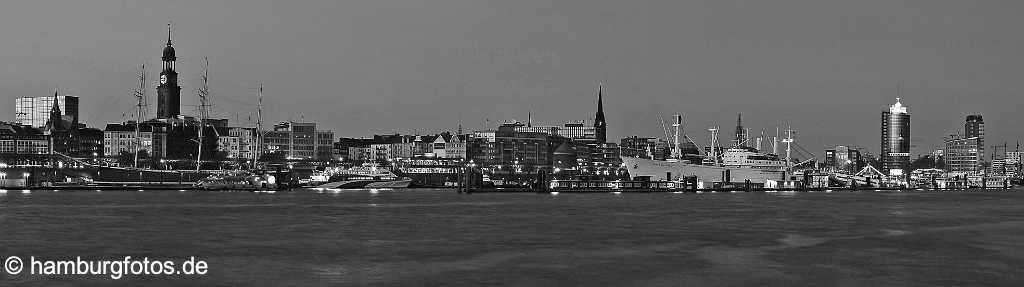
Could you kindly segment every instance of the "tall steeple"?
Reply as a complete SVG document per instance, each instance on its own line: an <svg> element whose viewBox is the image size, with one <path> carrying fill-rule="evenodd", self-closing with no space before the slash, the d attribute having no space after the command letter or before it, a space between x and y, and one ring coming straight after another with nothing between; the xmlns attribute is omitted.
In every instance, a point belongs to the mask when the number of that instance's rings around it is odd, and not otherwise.
<svg viewBox="0 0 1024 287"><path fill-rule="evenodd" d="M738 114L734 140L734 145L739 146L745 146L744 140L745 141L746 140L745 135L745 131L742 124L742 115Z"/></svg>
<svg viewBox="0 0 1024 287"><path fill-rule="evenodd" d="M180 115L180 88L177 82L177 73L175 68L176 58L176 52L172 45L170 27L170 22L168 22L168 26L167 43L163 50L161 59L163 63L160 75L160 82L157 88L157 119L172 119Z"/></svg>
<svg viewBox="0 0 1024 287"><path fill-rule="evenodd" d="M62 126L62 113L59 106L59 101L58 92L56 88L55 90L52 105L50 111L48 120L46 126L49 131L60 130Z"/></svg>
<svg viewBox="0 0 1024 287"><path fill-rule="evenodd" d="M604 113L603 108L603 85L599 84L598 99L597 110L594 123L595 131L595 140L599 143L604 143L607 141L606 128L606 122Z"/></svg>

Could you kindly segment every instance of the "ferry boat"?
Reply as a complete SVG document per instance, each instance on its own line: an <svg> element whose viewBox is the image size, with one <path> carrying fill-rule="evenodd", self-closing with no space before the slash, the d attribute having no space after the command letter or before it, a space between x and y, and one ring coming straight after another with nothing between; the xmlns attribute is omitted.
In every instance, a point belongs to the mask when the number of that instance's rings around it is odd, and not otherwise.
<svg viewBox="0 0 1024 287"><path fill-rule="evenodd" d="M632 177L648 177L652 179L674 181L684 177L695 177L704 184L719 183L726 185L749 184L764 185L774 181L785 181L786 171L789 166L786 159L780 158L777 154L763 152L756 148L745 146L746 142L742 133L742 125L738 122L737 129L737 139L734 146L726 149L719 156L717 144L718 128L711 128L711 144L707 155L701 156L703 160L699 163L684 159L680 151L680 136L681 116L676 115L674 146L672 152L672 158L665 160L624 156L620 156L623 165ZM781 142L787 144L787 152L789 149L788 144L793 142L791 136ZM772 140L773 150L777 150L777 136Z"/></svg>
<svg viewBox="0 0 1024 287"><path fill-rule="evenodd" d="M344 189L367 188L408 188L412 181L410 178L403 177L399 177L389 170L382 168L375 164L367 164L349 168L335 167L327 167L324 172L314 175L311 179L312 182L317 183L316 188Z"/></svg>

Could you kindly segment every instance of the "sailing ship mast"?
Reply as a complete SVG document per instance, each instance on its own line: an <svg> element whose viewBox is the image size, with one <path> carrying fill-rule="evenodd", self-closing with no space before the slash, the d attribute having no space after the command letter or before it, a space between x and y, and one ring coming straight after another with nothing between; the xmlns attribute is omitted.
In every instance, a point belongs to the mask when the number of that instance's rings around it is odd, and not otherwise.
<svg viewBox="0 0 1024 287"><path fill-rule="evenodd" d="M262 107L263 91L263 87L262 83L260 83L258 95L257 125L255 133L256 146L253 157L253 164L252 168L256 169L258 165L258 159L261 154L262 140Z"/></svg>
<svg viewBox="0 0 1024 287"><path fill-rule="evenodd" d="M197 155L196 172L200 171L201 165L201 160L203 141L203 131L205 128L205 121L208 115L207 106L208 108L207 97L209 96L208 75L208 58L203 57L205 62L204 69L204 73L202 76L203 85L197 92L200 101L199 112L200 118L198 128L198 151Z"/></svg>
<svg viewBox="0 0 1024 287"><path fill-rule="evenodd" d="M145 92L146 90L145 85L146 79L145 74L145 64L142 64L138 76L139 82L139 86L137 90L133 91L133 95L137 98L137 117L135 126L134 159L134 168L138 168L139 156L139 152L141 143L140 134L140 128L143 117L143 112L145 108L145 99L146 97Z"/></svg>

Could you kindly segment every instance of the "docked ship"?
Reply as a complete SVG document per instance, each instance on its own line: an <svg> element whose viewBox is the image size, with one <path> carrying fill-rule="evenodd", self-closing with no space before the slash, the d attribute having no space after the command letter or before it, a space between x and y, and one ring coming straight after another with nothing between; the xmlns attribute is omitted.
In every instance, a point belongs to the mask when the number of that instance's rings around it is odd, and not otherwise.
<svg viewBox="0 0 1024 287"><path fill-rule="evenodd" d="M195 186L207 190L272 190L277 188L276 180L275 176L268 174L258 174L242 171L242 172L214 174L197 182Z"/></svg>
<svg viewBox="0 0 1024 287"><path fill-rule="evenodd" d="M705 185L719 184L724 185L736 185L748 183L756 185L764 185L772 181L780 181L785 180L788 161L779 157L774 151L778 149L778 136L774 137L772 141L773 153L767 153L760 150L761 138L758 139L757 148L747 146L748 134L742 127L741 120L738 120L736 138L732 147L723 149L717 145L718 128L708 129L711 133L710 147L705 150L707 154L696 156L700 162L691 159L695 156L685 156L681 153L680 136L680 127L682 123L681 116L676 115L675 127L674 144L671 157L665 160L626 156L621 156L623 165L632 177L647 177L660 180L677 181L685 177L694 177ZM781 141L787 145L793 142L790 130L790 137Z"/></svg>
<svg viewBox="0 0 1024 287"><path fill-rule="evenodd" d="M315 183L317 188L344 189L375 188L408 188L412 181L410 178L400 177L390 171L375 164L365 164L349 168L337 167L328 167L321 173L314 175L310 180Z"/></svg>

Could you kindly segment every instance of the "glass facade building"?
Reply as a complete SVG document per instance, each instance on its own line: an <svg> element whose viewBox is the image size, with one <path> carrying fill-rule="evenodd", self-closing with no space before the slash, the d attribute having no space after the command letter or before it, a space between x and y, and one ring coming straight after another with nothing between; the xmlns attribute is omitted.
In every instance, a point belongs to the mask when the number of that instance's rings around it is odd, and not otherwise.
<svg viewBox="0 0 1024 287"><path fill-rule="evenodd" d="M53 103L54 96L44 96L40 97L24 97L16 99L15 108L15 120L17 124L27 125L39 128L44 128L49 118ZM79 98L75 96L66 95L64 96L58 96L58 106L63 116L70 116L73 122L78 122L79 116Z"/></svg>
<svg viewBox="0 0 1024 287"><path fill-rule="evenodd" d="M978 138L978 155L979 159L984 160L985 156L985 134L984 121L982 115L968 115L966 118L964 133L965 131L964 138L970 138L974 137Z"/></svg>
<svg viewBox="0 0 1024 287"><path fill-rule="evenodd" d="M881 159L884 171L890 175L903 175L903 170L909 166L911 137L910 115L907 110L907 107L902 105L898 97L897 102L891 106L887 110L882 112L881 121Z"/></svg>
<svg viewBox="0 0 1024 287"><path fill-rule="evenodd" d="M955 137L945 141L945 148L943 157L947 172L960 175L980 175L982 170L980 147L981 139L976 137L959 138Z"/></svg>

